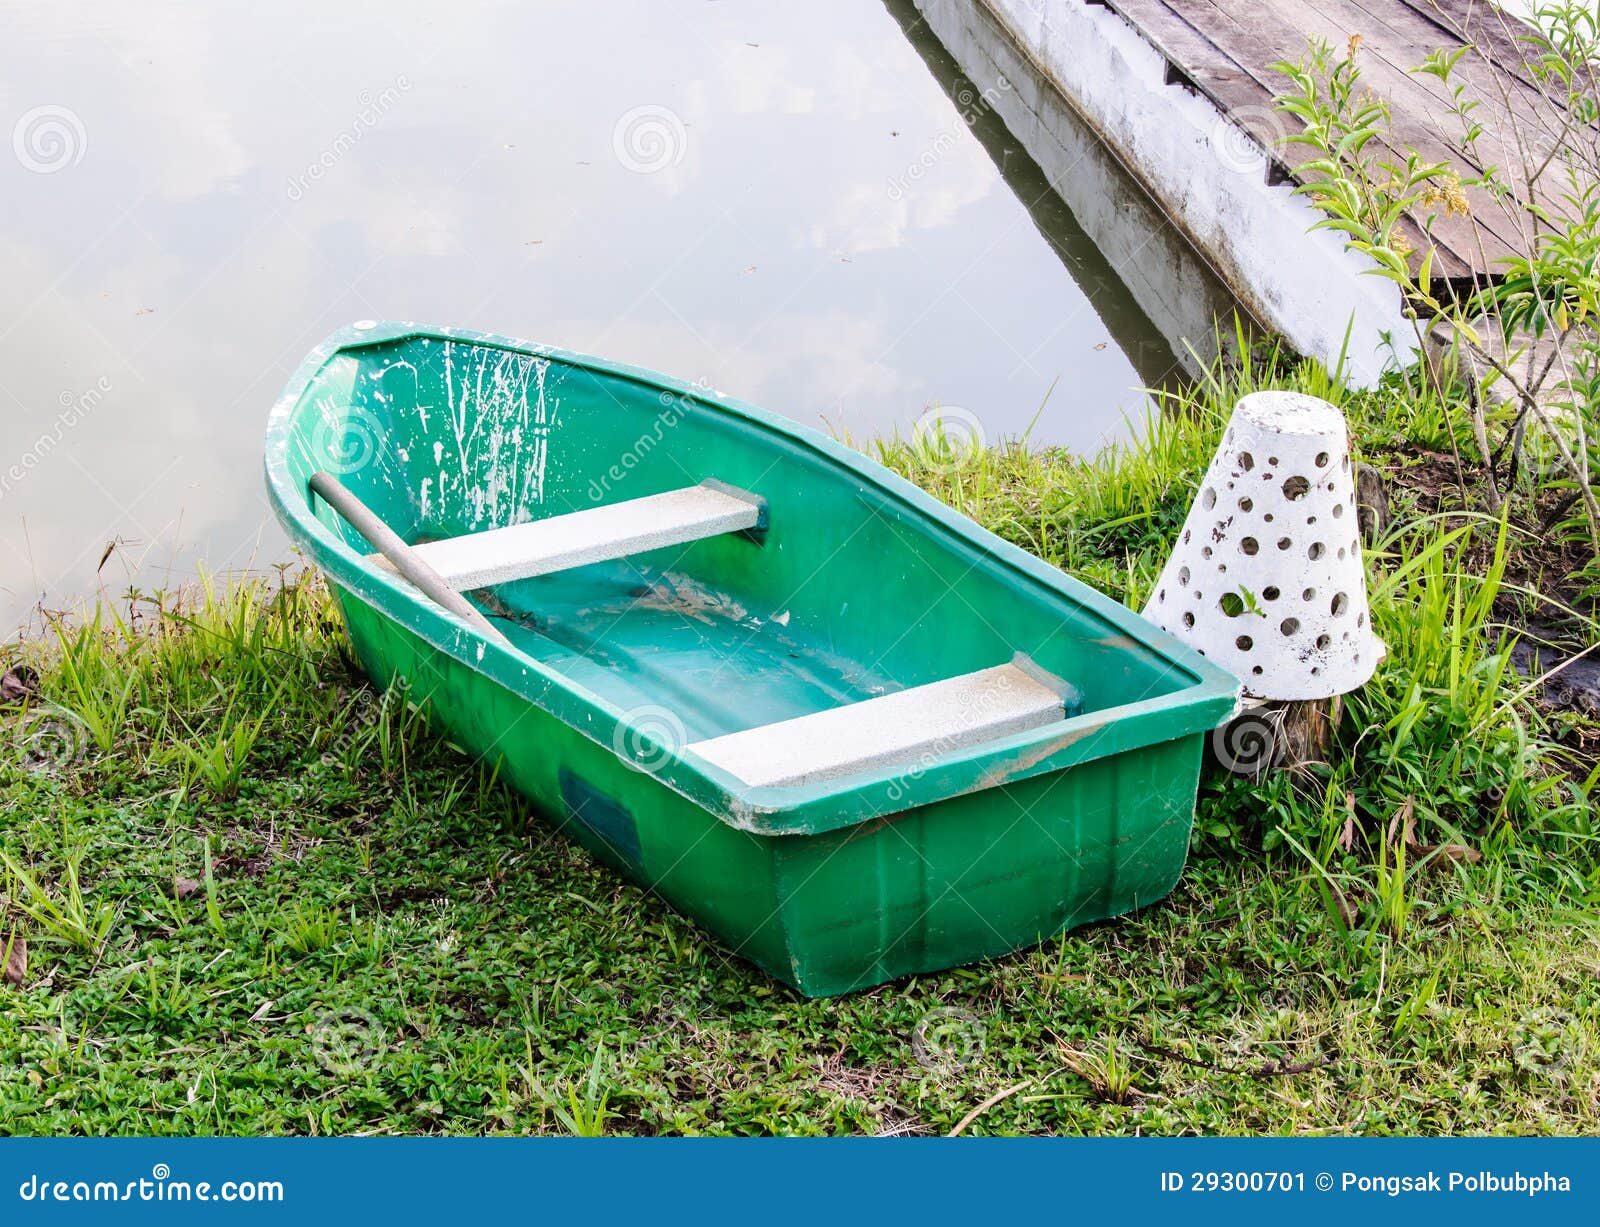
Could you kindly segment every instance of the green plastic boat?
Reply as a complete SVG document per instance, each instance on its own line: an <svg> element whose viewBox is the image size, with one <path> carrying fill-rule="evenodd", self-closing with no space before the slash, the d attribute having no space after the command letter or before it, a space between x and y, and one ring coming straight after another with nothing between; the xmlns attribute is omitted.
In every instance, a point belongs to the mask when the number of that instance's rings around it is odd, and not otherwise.
<svg viewBox="0 0 1600 1227"><path fill-rule="evenodd" d="M1236 708L1236 681L1132 612L978 527L854 451L778 416L650 372L493 335L367 321L337 333L308 357L271 413L264 455L269 492L286 529L331 580L360 661L379 686L399 679L454 741L490 761L573 839L702 924L732 952L809 995L828 995L998 955L1164 897L1184 865L1205 737Z"/></svg>

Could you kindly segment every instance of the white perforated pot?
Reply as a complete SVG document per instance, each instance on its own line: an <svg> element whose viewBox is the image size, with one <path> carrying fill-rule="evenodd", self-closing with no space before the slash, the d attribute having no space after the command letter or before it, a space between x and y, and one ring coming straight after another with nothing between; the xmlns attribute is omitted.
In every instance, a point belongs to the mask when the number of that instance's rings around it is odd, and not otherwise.
<svg viewBox="0 0 1600 1227"><path fill-rule="evenodd" d="M1385 650L1371 629L1346 422L1336 406L1303 394L1270 390L1241 398L1144 614L1236 675L1248 696L1271 700L1308 700L1342 695L1368 681Z"/></svg>

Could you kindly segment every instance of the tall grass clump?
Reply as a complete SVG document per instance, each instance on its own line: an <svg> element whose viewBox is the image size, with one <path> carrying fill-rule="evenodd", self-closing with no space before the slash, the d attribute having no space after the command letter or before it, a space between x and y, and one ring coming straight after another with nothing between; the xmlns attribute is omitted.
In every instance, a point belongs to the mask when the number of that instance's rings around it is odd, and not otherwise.
<svg viewBox="0 0 1600 1227"><path fill-rule="evenodd" d="M1269 346L1240 363L1219 362L1188 388L1153 393L1126 436L1090 457L1008 441L952 457L898 437L878 444L879 459L999 533L1135 608L1142 608L1238 400L1254 391L1286 388L1338 404L1350 423L1356 461L1387 477L1395 519L1366 550L1373 626L1389 653L1372 680L1348 698L1326 759L1251 779L1215 772L1205 785L1196 828L1202 845L1310 857L1320 867L1353 855L1366 873L1415 874L1394 869L1396 847L1467 866L1487 862L1581 893L1595 852L1589 797L1594 766L1553 739L1550 716L1537 703L1538 683L1511 667L1520 616L1550 604L1525 575L1509 579L1507 566L1529 542L1528 529L1510 525L1509 512L1473 509L1469 479L1447 495L1408 486L1408 465L1432 452L1446 461L1471 430L1468 386L1400 366L1375 388L1354 389L1321 365Z"/></svg>

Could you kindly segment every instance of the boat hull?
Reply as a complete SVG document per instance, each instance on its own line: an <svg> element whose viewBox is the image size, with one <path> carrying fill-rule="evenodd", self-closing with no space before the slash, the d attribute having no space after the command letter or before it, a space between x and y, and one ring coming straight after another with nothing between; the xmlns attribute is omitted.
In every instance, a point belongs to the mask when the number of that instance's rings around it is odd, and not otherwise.
<svg viewBox="0 0 1600 1227"><path fill-rule="evenodd" d="M1205 737L1236 709L1237 681L1124 607L996 537L840 443L762 410L660 375L506 338L404 324L364 324L337 334L308 357L272 410L265 449L268 492L292 539L329 576L362 666L380 687L399 681L452 741L490 764L571 838L714 933L723 948L809 995L831 995L1001 954L1162 899L1179 878L1185 859ZM744 530L685 541L609 557L587 536L576 565L469 594L495 634L445 611L371 557L372 547L310 487L316 472L332 472L405 542L428 547L502 529L525 541L554 520L702 486L755 500ZM707 750L751 730L809 747L815 718L878 698L911 715L897 744L920 747L904 760L819 737L816 752L859 752L850 768L754 776ZM1059 682L1060 708L1030 698L1042 718L1005 723L1006 696L938 687L970 677L1018 678L1017 699ZM960 719L992 720L992 734L945 737L939 711L903 701L918 688L975 703ZM727 505L701 493L688 503Z"/></svg>
<svg viewBox="0 0 1600 1227"><path fill-rule="evenodd" d="M909 975L962 965L1026 948L1076 926L1124 914L1166 897L1185 865L1204 737L1194 734L1005 785L937 801L870 821L817 834L763 835L733 827L595 741L464 663L438 653L422 638L347 591L337 594L357 656L376 685L400 683L451 741L488 762L565 835L717 936L723 949L810 996L838 995Z"/></svg>

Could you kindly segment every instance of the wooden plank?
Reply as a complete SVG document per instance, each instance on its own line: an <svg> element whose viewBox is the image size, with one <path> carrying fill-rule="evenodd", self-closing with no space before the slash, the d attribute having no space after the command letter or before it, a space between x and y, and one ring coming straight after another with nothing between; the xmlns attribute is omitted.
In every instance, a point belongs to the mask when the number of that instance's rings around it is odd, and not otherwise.
<svg viewBox="0 0 1600 1227"><path fill-rule="evenodd" d="M1215 44L1163 0L1103 0L1104 6L1117 13L1148 41L1194 88L1225 111L1257 105L1262 101L1261 91L1251 74L1233 62L1227 50Z"/></svg>
<svg viewBox="0 0 1600 1227"><path fill-rule="evenodd" d="M1037 670L1022 662L1002 665L848 705L691 744L687 749L751 787L800 785L847 776L879 767L924 765L958 750L1059 721L1067 714L1062 689L1041 679Z"/></svg>
<svg viewBox="0 0 1600 1227"><path fill-rule="evenodd" d="M1522 41L1524 33L1532 33L1531 28L1517 18L1485 0L1396 0L1402 5L1433 25L1452 41L1459 41L1463 38L1479 46L1497 65L1514 74L1525 87L1539 92L1540 87L1527 65L1528 45Z"/></svg>
<svg viewBox="0 0 1600 1227"><path fill-rule="evenodd" d="M1480 189L1466 189L1470 215L1434 213L1429 236L1438 249L1434 273L1457 282L1498 275L1502 259L1526 250L1530 221L1518 203L1527 189L1516 181L1525 146L1539 159L1553 147L1567 118L1559 99L1548 97L1527 67L1522 23L1483 0L1090 0L1110 8L1137 30L1171 65L1169 77L1191 86L1255 139L1279 168L1290 176L1316 153L1302 146L1277 144L1291 118L1273 112L1273 97L1287 82L1266 67L1275 60L1299 61L1307 53L1307 35L1319 35L1341 49L1352 34L1362 34L1363 85L1389 102L1392 127L1382 147L1388 160L1402 161L1408 148L1430 161L1448 161L1470 179L1492 164L1502 172L1514 195L1508 202ZM1469 44L1455 72L1479 104L1472 117L1484 128L1474 154L1466 152L1446 85L1414 70L1433 51ZM1422 216L1412 216L1404 228L1414 248L1423 249Z"/></svg>
<svg viewBox="0 0 1600 1227"><path fill-rule="evenodd" d="M468 590L541 575L726 533L756 529L761 523L763 504L754 496L711 485L700 485L522 524L413 546L412 551L455 589ZM373 555L373 562L388 567L388 560Z"/></svg>
<svg viewBox="0 0 1600 1227"><path fill-rule="evenodd" d="M1451 88L1432 75L1413 72L1434 49L1461 47L1462 38L1403 3L1375 5L1361 0L1301 0L1348 30L1368 32L1361 51L1365 79L1372 78L1372 58L1383 62L1380 91L1396 112L1397 130L1411 131L1414 123L1433 133L1434 148L1417 147L1433 160L1448 160L1475 177L1487 167L1517 165L1519 141L1531 145L1537 158L1554 144L1543 136L1521 79L1506 78L1504 91L1495 87L1496 70L1477 49L1470 52L1457 64L1454 78L1468 86L1468 96L1482 100L1471 117L1485 129L1473 153L1466 152L1461 121L1448 110L1453 104ZM1503 253L1522 249L1526 242L1524 212L1515 205L1504 203L1485 191L1475 188L1466 190L1477 224L1494 235Z"/></svg>
<svg viewBox="0 0 1600 1227"><path fill-rule="evenodd" d="M1258 81L1270 92L1282 87L1286 81L1266 67L1272 60L1300 60L1306 53L1306 37L1316 33L1339 47L1359 30L1346 29L1299 0L1275 0L1270 4L1259 4L1251 0L1188 0L1186 7L1197 21L1227 37L1227 27L1231 25L1236 46L1250 49L1235 54L1257 60ZM1385 147L1393 160L1403 160L1406 147L1414 147L1427 160L1436 161L1458 156L1425 121L1434 104L1421 101L1425 94L1406 71L1372 71L1374 57L1369 53L1363 84L1390 102L1392 121ZM1449 276L1462 276L1508 250L1495 230L1470 217L1440 215L1433 219L1432 236L1434 243L1454 258L1454 268L1438 270ZM1427 52L1420 49L1415 58L1419 62Z"/></svg>
<svg viewBox="0 0 1600 1227"><path fill-rule="evenodd" d="M1280 21L1273 28L1270 40L1250 28L1249 22L1260 18L1264 6L1251 5L1243 22L1206 0L1104 0L1107 5L1128 21L1220 110L1253 137L1281 172L1293 178L1296 168L1318 155L1305 146L1281 143L1280 139L1296 121L1273 110L1273 97L1287 80L1267 69L1270 62L1300 59L1305 53L1305 32ZM1465 281L1479 262L1476 229L1469 224L1459 227L1440 227L1433 240L1441 249L1435 265L1436 275ZM1413 222L1403 227L1414 248L1423 249L1425 242L1420 226ZM1224 73L1228 89L1217 88L1213 80Z"/></svg>
<svg viewBox="0 0 1600 1227"><path fill-rule="evenodd" d="M1166 59L1176 73L1258 141L1265 155L1285 173L1314 155L1302 148L1278 144L1275 138L1282 134L1272 120L1272 91L1262 84L1257 71L1239 62L1236 48L1220 43L1186 16L1189 5L1175 7L1170 0L1100 0L1137 30Z"/></svg>
<svg viewBox="0 0 1600 1227"><path fill-rule="evenodd" d="M1465 58L1465 76L1485 105L1481 108L1506 125L1499 142L1507 152L1500 155L1508 170L1517 170L1521 159L1510 129L1511 122L1522 135L1531 134L1534 156L1540 157L1565 139L1564 127L1575 120L1568 109L1564 90L1558 85L1546 85L1538 81L1528 66L1534 28L1482 0L1400 0L1408 9L1425 15L1456 42L1464 38L1479 48L1480 54ZM1560 189L1547 193L1559 198L1545 203L1559 213L1564 211ZM1514 183L1515 190L1522 192L1524 186Z"/></svg>

